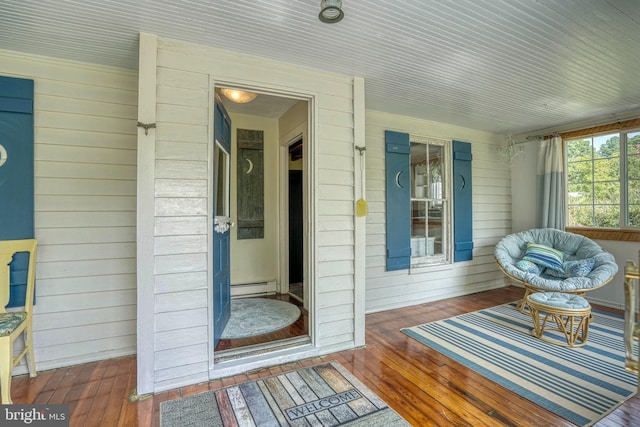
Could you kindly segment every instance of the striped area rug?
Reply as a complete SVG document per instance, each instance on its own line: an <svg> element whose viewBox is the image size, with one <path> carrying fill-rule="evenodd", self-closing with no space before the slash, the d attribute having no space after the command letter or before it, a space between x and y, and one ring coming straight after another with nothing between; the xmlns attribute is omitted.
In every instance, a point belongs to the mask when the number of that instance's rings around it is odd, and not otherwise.
<svg viewBox="0 0 640 427"><path fill-rule="evenodd" d="M530 317L515 310L515 302L495 307L409 328L401 329L405 334L470 368L497 383L580 426L590 425L617 407L637 391L638 376L625 370L623 318L609 313L593 310L593 320L590 326L587 345L580 348L568 348L549 344L530 335L532 324Z"/></svg>

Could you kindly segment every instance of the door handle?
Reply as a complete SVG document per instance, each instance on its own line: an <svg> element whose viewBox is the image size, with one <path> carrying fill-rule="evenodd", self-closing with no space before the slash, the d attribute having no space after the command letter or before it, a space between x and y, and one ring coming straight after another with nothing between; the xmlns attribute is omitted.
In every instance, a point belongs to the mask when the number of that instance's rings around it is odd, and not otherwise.
<svg viewBox="0 0 640 427"><path fill-rule="evenodd" d="M226 233L231 227L236 224L230 222L230 218L228 217L216 217L214 220L214 228L215 232L222 234Z"/></svg>

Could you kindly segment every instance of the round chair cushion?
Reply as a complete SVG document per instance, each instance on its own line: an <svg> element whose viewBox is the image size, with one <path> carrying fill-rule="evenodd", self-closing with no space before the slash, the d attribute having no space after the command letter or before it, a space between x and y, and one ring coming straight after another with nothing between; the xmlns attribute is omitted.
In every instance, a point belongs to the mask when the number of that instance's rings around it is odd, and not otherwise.
<svg viewBox="0 0 640 427"><path fill-rule="evenodd" d="M511 234L500 240L494 250L495 259L506 273L514 278L543 291L570 292L593 289L606 284L618 272L618 266L613 255L603 250L596 242L581 235L560 230L548 228L546 229L534 229ZM577 276L565 278L554 277L544 271L540 274L519 269L516 265L523 257L526 251L528 242L537 243L548 246L563 253L563 261L573 261L593 258L593 269L585 276Z"/></svg>
<svg viewBox="0 0 640 427"><path fill-rule="evenodd" d="M528 295L529 301L535 303L547 306L561 308L561 309L578 310L582 310L590 308L589 302L583 297L573 294L568 294L557 292L537 292Z"/></svg>

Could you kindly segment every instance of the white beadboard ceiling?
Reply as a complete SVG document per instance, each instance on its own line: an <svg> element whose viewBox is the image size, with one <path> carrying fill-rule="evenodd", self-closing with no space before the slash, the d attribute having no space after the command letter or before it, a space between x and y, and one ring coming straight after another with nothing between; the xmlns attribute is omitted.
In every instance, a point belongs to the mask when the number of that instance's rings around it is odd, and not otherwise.
<svg viewBox="0 0 640 427"><path fill-rule="evenodd" d="M518 134L584 120L626 118L640 108L640 1L636 0L343 0L344 19L338 24L323 24L318 20L319 0L0 0L0 48L22 52L133 69L137 67L138 32L148 32L167 37L365 78L366 108L494 132Z"/></svg>

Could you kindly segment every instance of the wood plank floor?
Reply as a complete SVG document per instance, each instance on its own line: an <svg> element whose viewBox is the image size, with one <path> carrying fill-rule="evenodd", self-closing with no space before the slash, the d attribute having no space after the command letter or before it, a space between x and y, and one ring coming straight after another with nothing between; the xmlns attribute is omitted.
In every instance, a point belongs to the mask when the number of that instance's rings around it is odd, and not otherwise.
<svg viewBox="0 0 640 427"><path fill-rule="evenodd" d="M127 397L136 384L136 357L128 357L103 361L43 372L33 379L23 376L14 378L12 392L14 403L69 404L72 426L158 426L160 402L327 361L338 361L375 392L414 426L571 426L574 425L526 400L401 333L400 328L437 320L516 300L523 294L519 288L510 287L411 307L368 315L366 319L366 347L287 364L160 393L132 404ZM605 426L640 426L640 397L634 396L596 425Z"/></svg>

